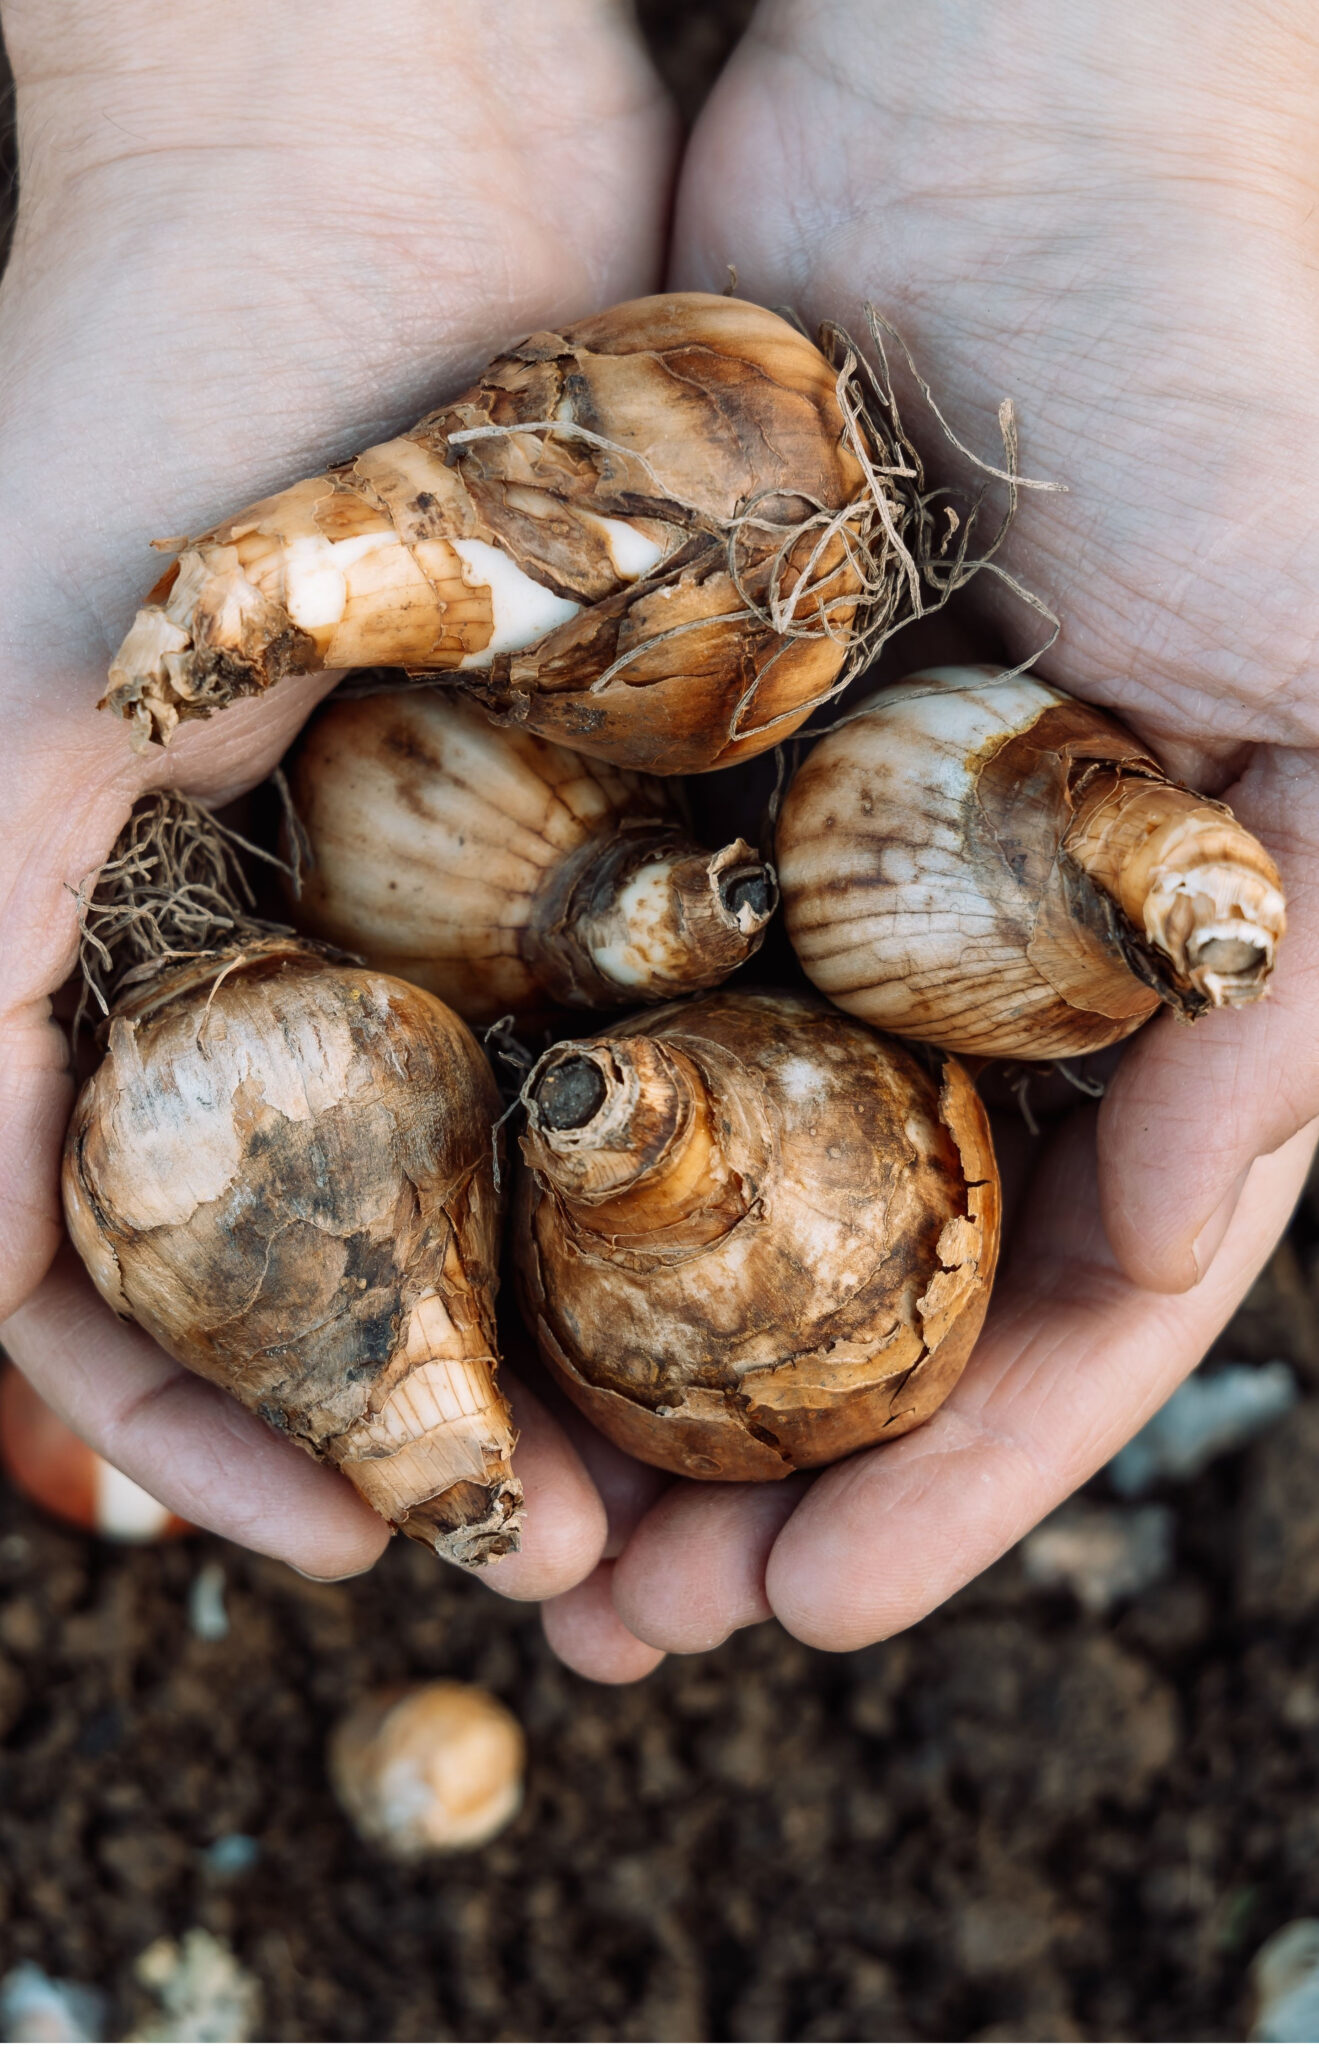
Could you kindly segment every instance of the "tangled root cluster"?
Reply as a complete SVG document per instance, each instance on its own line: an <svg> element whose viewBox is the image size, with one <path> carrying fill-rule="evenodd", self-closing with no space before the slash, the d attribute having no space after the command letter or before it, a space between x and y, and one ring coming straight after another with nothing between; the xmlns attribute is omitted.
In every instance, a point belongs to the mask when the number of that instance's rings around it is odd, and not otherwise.
<svg viewBox="0 0 1319 2048"><path fill-rule="evenodd" d="M253 916L255 898L239 858L242 852L271 859L193 800L173 792L157 792L139 799L105 863L85 879L77 892L82 990L77 1021L81 1024L91 1002L106 1016L126 993L173 962L229 959L249 944L287 935L289 928Z"/></svg>

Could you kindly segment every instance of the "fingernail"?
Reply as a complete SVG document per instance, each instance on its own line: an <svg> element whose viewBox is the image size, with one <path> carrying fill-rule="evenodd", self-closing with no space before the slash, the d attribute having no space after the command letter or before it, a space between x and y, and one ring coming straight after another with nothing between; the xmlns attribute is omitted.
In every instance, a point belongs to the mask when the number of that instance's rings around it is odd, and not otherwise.
<svg viewBox="0 0 1319 2048"><path fill-rule="evenodd" d="M285 1560L289 1569L308 1582L320 1585L331 1585L343 1583L364 1575L373 1569L375 1560L370 1564L339 1574L322 1575L313 1573Z"/></svg>
<svg viewBox="0 0 1319 2048"><path fill-rule="evenodd" d="M1192 1255L1197 1285L1206 1276L1229 1228L1239 1203L1250 1170L1248 1166L1235 1180L1223 1200L1206 1221L1193 1242Z"/></svg>

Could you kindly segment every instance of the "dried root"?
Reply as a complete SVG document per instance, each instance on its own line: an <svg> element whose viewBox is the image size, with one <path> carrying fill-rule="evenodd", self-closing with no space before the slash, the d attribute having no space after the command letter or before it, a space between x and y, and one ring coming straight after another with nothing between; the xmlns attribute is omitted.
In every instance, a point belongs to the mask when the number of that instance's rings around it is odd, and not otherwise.
<svg viewBox="0 0 1319 2048"><path fill-rule="evenodd" d="M79 965L82 986L78 1016L80 1023L90 1001L107 1017L121 996L176 963L230 960L247 949L289 936L289 928L253 916L255 899L239 854L272 859L198 804L180 794L160 792L138 799L108 861L84 879L77 893L80 940Z"/></svg>

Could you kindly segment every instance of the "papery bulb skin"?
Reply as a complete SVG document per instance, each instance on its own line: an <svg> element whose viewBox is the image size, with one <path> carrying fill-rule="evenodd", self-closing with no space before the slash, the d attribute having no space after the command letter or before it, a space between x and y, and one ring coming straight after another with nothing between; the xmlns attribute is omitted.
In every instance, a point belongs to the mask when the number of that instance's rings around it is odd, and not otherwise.
<svg viewBox="0 0 1319 2048"><path fill-rule="evenodd" d="M103 1063L81 1091L67 1135L62 1186L70 1234L102 1296L176 1357L317 1457L336 1465L383 1518L457 1562L478 1564L516 1547L521 1490L512 1472L513 1425L497 1386L494 1308L499 1226L491 1134L501 1106L489 1067L467 1028L434 996L368 969L338 965L278 938L231 956L164 970L121 1000L111 1017Z"/></svg>
<svg viewBox="0 0 1319 2048"><path fill-rule="evenodd" d="M338 1723L328 1744L330 1778L341 1805L363 1841L402 1862L479 1848L503 1831L517 1814L523 1799L526 1746L521 1726L506 1706L482 1688L446 1679L412 1687L383 1689L370 1695Z"/></svg>
<svg viewBox="0 0 1319 2048"><path fill-rule="evenodd" d="M789 938L808 977L840 1007L880 1028L966 1054L1036 1060L1078 1057L1126 1038L1165 1003L1186 1020L1263 995L1286 922L1281 880L1271 858L1225 806L1175 785L1145 747L1109 716L1034 678L971 667L928 670L878 693L815 746L787 790L775 850Z"/></svg>
<svg viewBox="0 0 1319 2048"><path fill-rule="evenodd" d="M778 902L774 871L741 839L713 853L696 846L677 815L671 784L590 759L524 731L497 726L475 705L448 692L414 688L331 701L312 722L287 762L290 792L309 855L290 915L300 927L438 995L471 1024L488 1025L507 1015L528 1029L568 1008L620 1008L710 987L742 965L755 951Z"/></svg>
<svg viewBox="0 0 1319 2048"><path fill-rule="evenodd" d="M810 997L731 991L672 1005L547 1052L528 1078L517 1223L517 1269L525 1316L549 1369L576 1404L612 1442L647 1463L703 1480L771 1480L897 1437L927 1420L956 1383L984 1319L999 1245L999 1187L985 1112L963 1068L949 1058L935 1077L911 1053Z"/></svg>
<svg viewBox="0 0 1319 2048"><path fill-rule="evenodd" d="M873 570L865 537L878 531L885 561L897 511L879 515L844 419L835 365L785 319L737 299L688 292L633 301L554 333L539 332L495 360L468 392L402 436L261 502L183 545L138 615L111 668L107 704L131 720L138 743L167 742L178 723L267 689L288 673L379 665L453 676L505 719L597 757L663 774L709 770L779 743L829 691L847 660L858 601Z"/></svg>
<svg viewBox="0 0 1319 2048"><path fill-rule="evenodd" d="M50 1514L84 1532L112 1542L144 1544L167 1540L189 1533L191 1525L169 1511L93 1449L54 1412L14 1363L6 1361L0 1369L0 1460L9 1479L25 1497Z"/></svg>

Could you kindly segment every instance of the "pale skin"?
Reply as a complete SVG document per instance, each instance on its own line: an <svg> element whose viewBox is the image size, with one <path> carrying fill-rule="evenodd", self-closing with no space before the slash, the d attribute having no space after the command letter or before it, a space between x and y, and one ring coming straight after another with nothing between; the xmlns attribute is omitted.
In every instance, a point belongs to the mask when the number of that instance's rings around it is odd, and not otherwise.
<svg viewBox="0 0 1319 2048"><path fill-rule="evenodd" d="M1312 119L1319 58L1302 10L1033 0L1006 13L959 0L925 11L869 0L771 0L701 118L679 184L669 281L719 289L731 258L748 296L854 322L867 296L897 319L964 434L988 448L999 397L1017 397L1029 472L1066 481L1070 494L1026 503L1010 560L1067 621L1043 672L1126 717L1176 771L1229 798L1283 867L1293 914L1271 1002L1188 1030L1160 1020L1130 1049L1102 1110L1080 1109L1059 1127L1024 1193L987 1332L958 1391L927 1429L814 1481L746 1489L670 1484L516 1390L528 1546L486 1576L512 1597L544 1599L551 1642L579 1670L619 1682L773 1613L805 1641L843 1650L904 1628L990 1562L1118 1448L1197 1361L1276 1242L1309 1164L1319 1097L1313 1041L1319 609L1306 556L1317 439ZM103 856L137 789L165 777L212 799L263 775L325 684L291 683L266 705L234 709L142 766L92 708L112 649L151 573L144 541L191 527L414 416L510 336L658 282L673 129L621 8L556 0L552 8L384 5L230 9L210 44L211 8L9 1L3 12L24 112L24 220L0 312L7 385L0 401L8 812L0 903L0 1246L7 1348L85 1434L175 1510L325 1576L367 1568L384 1533L350 1493L109 1318L57 1250L54 1162L69 1099L62 1042L43 1008L74 956L69 884ZM1003 605L993 623L1024 654L1036 623Z"/></svg>

